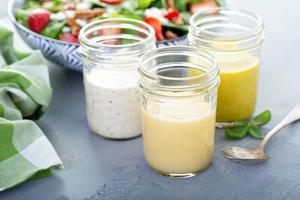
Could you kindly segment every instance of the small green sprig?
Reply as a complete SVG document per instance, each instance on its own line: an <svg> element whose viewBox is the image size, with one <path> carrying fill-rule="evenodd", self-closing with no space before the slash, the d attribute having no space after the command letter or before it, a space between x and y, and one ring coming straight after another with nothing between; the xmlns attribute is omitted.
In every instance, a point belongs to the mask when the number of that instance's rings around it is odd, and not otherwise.
<svg viewBox="0 0 300 200"><path fill-rule="evenodd" d="M234 122L234 128L229 128L225 129L225 136L230 139L241 139L245 137L248 134L255 138L261 139L264 137L264 133L260 130L260 127L266 125L271 119L271 112L268 110L265 111L259 114L253 118L247 121L238 121Z"/></svg>

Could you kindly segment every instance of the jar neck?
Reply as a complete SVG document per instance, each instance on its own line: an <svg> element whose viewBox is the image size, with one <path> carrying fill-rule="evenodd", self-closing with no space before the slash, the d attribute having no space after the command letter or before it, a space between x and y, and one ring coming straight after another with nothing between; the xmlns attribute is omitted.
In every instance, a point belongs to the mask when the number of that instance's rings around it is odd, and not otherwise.
<svg viewBox="0 0 300 200"><path fill-rule="evenodd" d="M198 95L202 93L210 93L216 91L219 83L219 69L216 61L214 57L208 53L195 48L184 46L174 46L170 47L158 48L144 55L141 59L139 68L140 78L139 84L143 91L153 94L164 96L189 96Z"/></svg>
<svg viewBox="0 0 300 200"><path fill-rule="evenodd" d="M210 9L206 9L194 15L190 18L190 23L189 30L188 39L191 45L209 51L224 52L249 51L260 47L264 39L263 31L264 27L262 20L260 17L250 12L241 10L232 10L228 8L212 8Z"/></svg>
<svg viewBox="0 0 300 200"><path fill-rule="evenodd" d="M103 64L113 65L128 66L138 63L140 57L151 50L155 48L155 38L154 31L151 26L141 21L131 19L115 18L113 19L108 19L96 21L89 24L85 26L81 29L79 37L80 43L80 51L83 58L84 59L91 62L99 62Z"/></svg>

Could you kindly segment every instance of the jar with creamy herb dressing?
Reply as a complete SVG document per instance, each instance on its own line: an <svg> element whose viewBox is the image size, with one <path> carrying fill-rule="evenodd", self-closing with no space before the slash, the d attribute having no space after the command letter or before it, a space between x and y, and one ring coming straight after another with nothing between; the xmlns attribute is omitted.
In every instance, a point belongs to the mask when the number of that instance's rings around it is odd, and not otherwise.
<svg viewBox="0 0 300 200"><path fill-rule="evenodd" d="M83 69L88 124L93 132L108 138L117 139L123 139L135 137L141 134L141 112L139 104L138 73L137 69L140 57L155 48L155 38L154 31L151 26L141 21L131 19L117 18L112 18L93 22L85 26L81 29L79 37L81 47L81 55L84 65L84 71Z"/></svg>

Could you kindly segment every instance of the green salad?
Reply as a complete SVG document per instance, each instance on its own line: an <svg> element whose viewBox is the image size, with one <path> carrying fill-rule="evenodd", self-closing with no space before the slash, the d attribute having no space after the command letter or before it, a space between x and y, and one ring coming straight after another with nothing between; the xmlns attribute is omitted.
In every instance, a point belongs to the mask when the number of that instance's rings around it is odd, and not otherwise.
<svg viewBox="0 0 300 200"><path fill-rule="evenodd" d="M78 43L78 35L81 27L94 20L101 19L122 17L142 20L149 24L154 28L157 41L167 40L186 35L188 28L188 21L191 15L205 8L212 7L224 6L224 0L25 0L23 8L16 10L15 15L17 21L28 28L32 31L47 37L60 40L74 43ZM111 34L119 33L123 30L111 30Z"/></svg>

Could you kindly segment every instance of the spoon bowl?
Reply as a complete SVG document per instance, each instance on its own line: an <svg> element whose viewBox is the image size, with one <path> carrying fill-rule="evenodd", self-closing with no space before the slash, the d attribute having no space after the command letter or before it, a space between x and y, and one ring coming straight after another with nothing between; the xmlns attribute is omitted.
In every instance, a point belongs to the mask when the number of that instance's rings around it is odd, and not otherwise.
<svg viewBox="0 0 300 200"><path fill-rule="evenodd" d="M249 164L252 163L257 163L262 162L270 158L270 156L261 151L257 151L256 149L251 149L239 147L229 147L223 149L223 155L227 158L231 160L236 162Z"/></svg>

